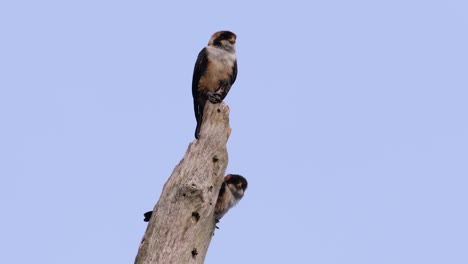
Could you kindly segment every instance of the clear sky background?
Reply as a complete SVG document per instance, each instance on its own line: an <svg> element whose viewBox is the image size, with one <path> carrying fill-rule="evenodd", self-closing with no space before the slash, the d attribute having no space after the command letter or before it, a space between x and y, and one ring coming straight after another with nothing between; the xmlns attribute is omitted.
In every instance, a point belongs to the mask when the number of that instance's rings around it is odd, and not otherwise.
<svg viewBox="0 0 468 264"><path fill-rule="evenodd" d="M165 182L193 139L195 126L191 90L192 71L197 55L215 31L227 29L237 33L238 78L225 101L230 106L232 133L228 143L230 161L227 172L244 175L250 182L244 200L223 218L209 248L206 263L352 263L359 264L468 263L468 3L464 1L248 1L46 1L1 1L0 6L0 196L1 209L0 263L80 264L85 263L133 263L145 226L142 214L154 206Z"/></svg>

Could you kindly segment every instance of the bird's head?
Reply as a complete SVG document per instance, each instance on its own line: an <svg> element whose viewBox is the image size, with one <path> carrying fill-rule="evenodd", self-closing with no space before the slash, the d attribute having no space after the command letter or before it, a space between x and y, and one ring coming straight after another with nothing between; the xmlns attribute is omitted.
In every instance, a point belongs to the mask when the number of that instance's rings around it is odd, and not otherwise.
<svg viewBox="0 0 468 264"><path fill-rule="evenodd" d="M235 50L236 36L233 32L229 31L219 31L215 33L214 33L210 39L208 46L217 46L229 51L233 51Z"/></svg>
<svg viewBox="0 0 468 264"><path fill-rule="evenodd" d="M234 174L230 174L226 176L225 175L224 181L229 189L230 189L232 193L235 197L238 200L242 198L248 185L247 181L243 176Z"/></svg>

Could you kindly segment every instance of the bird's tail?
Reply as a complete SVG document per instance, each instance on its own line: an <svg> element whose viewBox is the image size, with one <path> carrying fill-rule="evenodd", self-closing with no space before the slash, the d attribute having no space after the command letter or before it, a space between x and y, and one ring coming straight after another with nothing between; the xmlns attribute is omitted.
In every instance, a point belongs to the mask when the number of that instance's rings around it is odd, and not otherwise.
<svg viewBox="0 0 468 264"><path fill-rule="evenodd" d="M197 125L196 124L195 137L197 139L199 139L199 135L201 127L203 115L204 105L200 104L195 100L194 101L194 109Z"/></svg>
<svg viewBox="0 0 468 264"><path fill-rule="evenodd" d="M144 214L144 220L145 222L149 222L151 218L153 211L149 211L145 213Z"/></svg>
<svg viewBox="0 0 468 264"><path fill-rule="evenodd" d="M201 126L201 122L197 122L197 124L195 132L195 138L198 139L199 139L199 135Z"/></svg>

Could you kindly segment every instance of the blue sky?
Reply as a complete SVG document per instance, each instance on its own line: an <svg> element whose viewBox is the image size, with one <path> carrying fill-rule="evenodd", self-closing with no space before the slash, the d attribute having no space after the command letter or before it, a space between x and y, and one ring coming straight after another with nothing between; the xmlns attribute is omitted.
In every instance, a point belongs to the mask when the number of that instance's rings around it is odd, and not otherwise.
<svg viewBox="0 0 468 264"><path fill-rule="evenodd" d="M230 160L227 172L244 175L250 183L243 201L224 217L211 243L206 263L391 263L468 263L468 215L467 211L468 161L468 4L464 1L257 1L253 2L185 1L85 1L3 1L0 5L0 154L1 248L0 263L133 263L145 226L142 214L153 207L166 180L192 140L195 127L191 93L192 70L197 54L216 30L227 29L237 33L238 78L225 101L230 106L232 131L228 146Z"/></svg>

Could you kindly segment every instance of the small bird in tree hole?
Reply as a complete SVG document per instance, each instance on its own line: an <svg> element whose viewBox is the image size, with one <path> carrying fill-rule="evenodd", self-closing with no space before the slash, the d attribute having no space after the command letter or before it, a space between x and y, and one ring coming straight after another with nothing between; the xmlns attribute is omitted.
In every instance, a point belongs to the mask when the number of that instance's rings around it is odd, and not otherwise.
<svg viewBox="0 0 468 264"><path fill-rule="evenodd" d="M233 32L227 31L220 31L213 34L206 47L201 50L196 61L193 74L192 87L192 91L194 103L194 110L197 123L194 137L198 140L203 118L203 112L207 100L213 103L219 103L225 98L236 79L237 75L237 61L235 48L236 36Z"/></svg>
<svg viewBox="0 0 468 264"><path fill-rule="evenodd" d="M149 222L152 216L153 211L149 211L145 213L144 214L144 220L145 222Z"/></svg>
<svg viewBox="0 0 468 264"><path fill-rule="evenodd" d="M234 206L243 198L246 189L248 185L247 180L243 176L235 174L230 174L225 176L221 187L219 193L215 207L215 211L214 214L216 223ZM149 222L152 216L153 211L149 211L144 214L144 221Z"/></svg>
<svg viewBox="0 0 468 264"><path fill-rule="evenodd" d="M217 224L221 218L234 206L243 198L246 189L248 185L247 180L243 176L234 174L230 174L226 176L225 175L224 180L219 193L215 207L215 218Z"/></svg>

